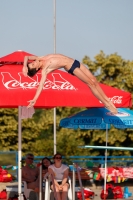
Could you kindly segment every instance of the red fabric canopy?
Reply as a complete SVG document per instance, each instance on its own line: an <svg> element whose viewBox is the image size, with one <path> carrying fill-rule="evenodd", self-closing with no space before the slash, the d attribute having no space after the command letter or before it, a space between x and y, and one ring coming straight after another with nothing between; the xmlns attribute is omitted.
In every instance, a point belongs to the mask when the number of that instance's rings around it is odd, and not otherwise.
<svg viewBox="0 0 133 200"><path fill-rule="evenodd" d="M47 79L44 85L43 91L37 101L35 107L49 107L62 106L83 107L102 107L104 106L91 92L88 86L82 82L77 78L65 72L60 70L56 70L48 75ZM33 78L28 77L24 77L22 73L22 65L5 65L0 68L0 89L1 93L0 102L0 107L13 107L24 106L28 105L27 101L33 99L41 77L41 73L37 73ZM109 86L102 84L100 84L102 88L106 94L111 100L115 105L117 107L127 107L131 106L131 94Z"/></svg>
<svg viewBox="0 0 133 200"><path fill-rule="evenodd" d="M61 70L56 70L48 75L47 79L44 85L43 91L37 101L35 107L55 107L60 106L81 107L102 107L104 106L92 93L88 86L81 81L76 77L69 74ZM23 60L25 55L33 55L22 51L18 51L1 58L0 59L0 63L5 62L15 62L15 64L5 64L0 67L0 89L1 93L0 100L0 107L13 107L24 106L29 105L27 101L33 99L41 77L41 72L37 73L33 78L28 77L24 77L22 73L22 68ZM117 107L131 107L131 94L115 88L102 84L100 84L102 88L105 93L111 100L115 105Z"/></svg>
<svg viewBox="0 0 133 200"><path fill-rule="evenodd" d="M12 64L10 63L16 64L23 63L24 59L25 56L29 56L34 55L27 52L21 50L17 50L19 51L16 51L12 53L0 58L0 65L3 64Z"/></svg>

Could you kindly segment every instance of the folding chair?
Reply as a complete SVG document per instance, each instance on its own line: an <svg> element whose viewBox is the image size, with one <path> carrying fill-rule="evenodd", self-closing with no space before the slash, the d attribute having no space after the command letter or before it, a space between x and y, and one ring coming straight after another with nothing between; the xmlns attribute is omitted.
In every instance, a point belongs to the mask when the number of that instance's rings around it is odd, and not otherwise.
<svg viewBox="0 0 133 200"><path fill-rule="evenodd" d="M45 186L45 199L43 200L54 200L54 193L50 188L50 179L48 179L50 178L46 179ZM68 200L72 200L72 188L71 181L70 177L68 181L69 183L68 196Z"/></svg>

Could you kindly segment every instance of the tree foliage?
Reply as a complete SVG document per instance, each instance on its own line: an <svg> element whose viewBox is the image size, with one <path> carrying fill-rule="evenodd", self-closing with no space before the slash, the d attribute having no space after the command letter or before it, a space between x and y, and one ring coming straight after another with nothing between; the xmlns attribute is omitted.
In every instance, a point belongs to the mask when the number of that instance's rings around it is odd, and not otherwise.
<svg viewBox="0 0 133 200"><path fill-rule="evenodd" d="M97 55L95 56L95 60L93 61L87 56L86 55L83 59L83 63L86 64L93 74L95 74L99 82L118 88L125 91L132 92L133 88L133 81L132 83L133 77L133 61L127 61L121 58L122 57L116 54L116 53L109 55L105 55L103 51L102 51Z"/></svg>

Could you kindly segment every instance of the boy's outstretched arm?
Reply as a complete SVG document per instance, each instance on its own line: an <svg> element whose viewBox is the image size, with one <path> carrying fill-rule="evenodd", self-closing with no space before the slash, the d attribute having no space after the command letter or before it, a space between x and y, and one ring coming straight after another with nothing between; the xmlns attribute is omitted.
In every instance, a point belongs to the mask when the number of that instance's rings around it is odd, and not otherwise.
<svg viewBox="0 0 133 200"><path fill-rule="evenodd" d="M35 56L26 56L25 55L24 60L22 71L25 77L26 75L27 77L28 70L27 66L28 60L35 60L39 57Z"/></svg>
<svg viewBox="0 0 133 200"><path fill-rule="evenodd" d="M47 74L45 70L42 70L42 78L41 79L38 87L35 95L33 99L34 100L27 101L30 102L28 106L27 107L27 108L31 107L35 105L36 101L40 95L41 92L43 88L47 75Z"/></svg>

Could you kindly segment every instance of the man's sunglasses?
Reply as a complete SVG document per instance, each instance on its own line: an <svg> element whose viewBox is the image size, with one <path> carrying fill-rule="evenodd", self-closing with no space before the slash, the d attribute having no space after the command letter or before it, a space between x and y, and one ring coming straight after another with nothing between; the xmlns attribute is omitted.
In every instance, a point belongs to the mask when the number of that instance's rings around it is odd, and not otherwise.
<svg viewBox="0 0 133 200"><path fill-rule="evenodd" d="M29 157L26 159L33 160L34 160L34 158Z"/></svg>
<svg viewBox="0 0 133 200"><path fill-rule="evenodd" d="M55 157L55 159L62 159L62 157Z"/></svg>

